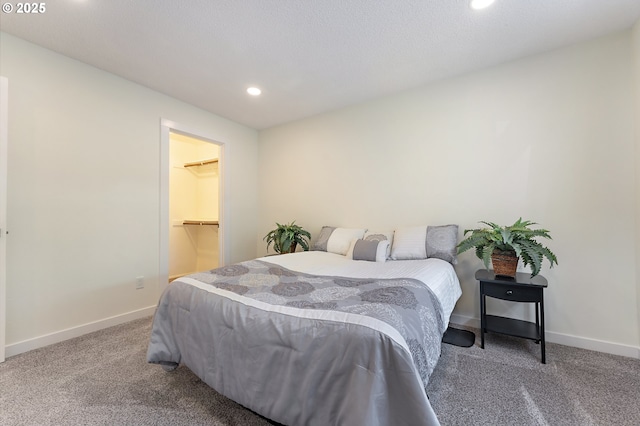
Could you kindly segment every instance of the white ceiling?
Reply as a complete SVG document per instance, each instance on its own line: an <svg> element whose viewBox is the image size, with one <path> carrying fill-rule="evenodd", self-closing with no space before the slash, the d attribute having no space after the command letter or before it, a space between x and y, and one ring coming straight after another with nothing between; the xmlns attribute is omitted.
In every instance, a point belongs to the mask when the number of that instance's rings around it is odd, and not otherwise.
<svg viewBox="0 0 640 426"><path fill-rule="evenodd" d="M640 0L497 0L493 6L482 11L472 11L466 0L69 0L47 0L45 13L37 15L2 13L0 19L1 30L253 128L261 129L423 85L427 83L630 28L640 18ZM250 97L244 90L251 85L262 87L263 93L259 98Z"/></svg>

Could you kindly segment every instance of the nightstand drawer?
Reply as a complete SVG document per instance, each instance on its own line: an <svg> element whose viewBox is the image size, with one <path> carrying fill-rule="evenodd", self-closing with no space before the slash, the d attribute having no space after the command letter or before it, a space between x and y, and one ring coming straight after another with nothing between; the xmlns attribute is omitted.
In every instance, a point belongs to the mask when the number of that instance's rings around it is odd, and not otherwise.
<svg viewBox="0 0 640 426"><path fill-rule="evenodd" d="M504 300L519 302L540 302L542 299L542 290L537 288L529 288L518 285L509 285L483 282L482 284L484 289L483 293L488 296Z"/></svg>

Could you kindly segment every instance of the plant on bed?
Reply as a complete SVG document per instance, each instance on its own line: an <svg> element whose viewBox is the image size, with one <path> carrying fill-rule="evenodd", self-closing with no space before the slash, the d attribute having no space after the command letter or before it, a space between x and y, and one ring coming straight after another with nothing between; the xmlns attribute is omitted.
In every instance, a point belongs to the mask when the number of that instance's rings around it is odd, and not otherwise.
<svg viewBox="0 0 640 426"><path fill-rule="evenodd" d="M539 274L544 258L548 259L551 267L558 263L555 254L534 239L538 237L550 239L549 231L544 229L531 229L530 226L537 223L520 219L510 226L501 226L491 222L480 221L489 227L464 230L465 237L469 232L471 234L457 245L459 254L474 247L476 256L484 262L485 267L489 270L489 262L491 259L496 275L515 277L518 259L522 259L525 266L531 265L532 276Z"/></svg>
<svg viewBox="0 0 640 426"><path fill-rule="evenodd" d="M298 244L302 247L304 251L309 251L309 240L311 237L310 233L298 225L297 226L294 221L289 224L282 225L277 223L276 222L277 228L266 234L263 240L267 242L267 253L272 243L274 246L274 250L278 253L282 254L295 252Z"/></svg>

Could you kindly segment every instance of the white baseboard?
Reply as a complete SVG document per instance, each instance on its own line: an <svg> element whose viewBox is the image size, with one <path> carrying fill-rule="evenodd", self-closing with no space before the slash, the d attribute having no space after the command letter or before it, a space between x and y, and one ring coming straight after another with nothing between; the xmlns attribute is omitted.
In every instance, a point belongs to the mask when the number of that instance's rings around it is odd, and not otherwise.
<svg viewBox="0 0 640 426"><path fill-rule="evenodd" d="M480 327L480 322L479 318L475 318L463 316L455 314L452 314L450 318L450 323L455 325L466 326L479 329Z"/></svg>
<svg viewBox="0 0 640 426"><path fill-rule="evenodd" d="M6 358L73 338L138 319L150 316L155 312L156 305L149 307L71 328L8 345L4 348ZM633 358L640 359L640 347L637 347L593 339L546 331L546 342L554 343ZM480 329L480 319L452 314L450 320L451 325L467 326Z"/></svg>
<svg viewBox="0 0 640 426"><path fill-rule="evenodd" d="M622 344L604 341L554 332L546 331L545 336L548 343L553 343L606 353L633 358L640 359L640 347L636 347ZM480 322L479 318L475 318L452 314L449 322L454 325L467 326L480 329Z"/></svg>
<svg viewBox="0 0 640 426"><path fill-rule="evenodd" d="M8 345L5 348L5 354L6 358L63 341L107 328L134 320L153 315L156 309L156 305L149 307L111 317L74 327L45 335Z"/></svg>
<svg viewBox="0 0 640 426"><path fill-rule="evenodd" d="M640 347L636 347L628 345L575 336L546 331L546 342L556 343L564 345L622 356L633 358L640 359Z"/></svg>

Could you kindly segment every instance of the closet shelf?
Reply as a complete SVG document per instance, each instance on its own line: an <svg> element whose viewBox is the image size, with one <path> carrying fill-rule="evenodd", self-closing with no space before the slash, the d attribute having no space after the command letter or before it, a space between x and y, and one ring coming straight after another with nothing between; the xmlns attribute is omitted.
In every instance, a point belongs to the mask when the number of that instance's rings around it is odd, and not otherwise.
<svg viewBox="0 0 640 426"><path fill-rule="evenodd" d="M183 225L210 225L219 226L219 221L207 220L183 220Z"/></svg>
<svg viewBox="0 0 640 426"><path fill-rule="evenodd" d="M197 166L201 166L209 164L213 164L218 163L218 159L206 159L208 160L204 160L193 162L185 163L184 166L185 168Z"/></svg>

